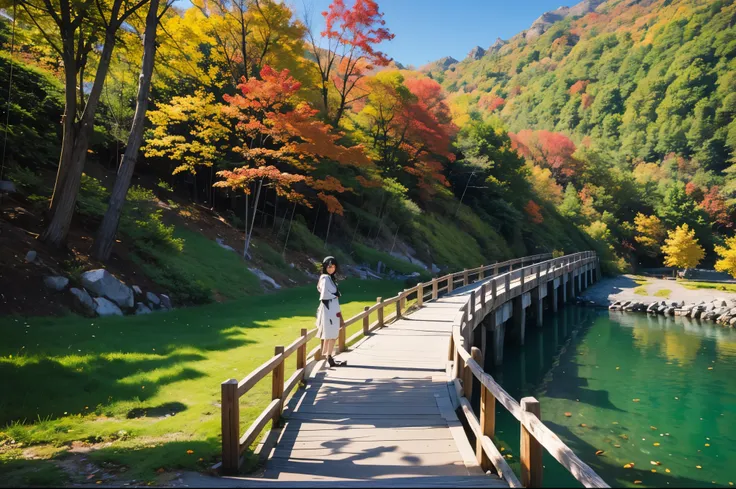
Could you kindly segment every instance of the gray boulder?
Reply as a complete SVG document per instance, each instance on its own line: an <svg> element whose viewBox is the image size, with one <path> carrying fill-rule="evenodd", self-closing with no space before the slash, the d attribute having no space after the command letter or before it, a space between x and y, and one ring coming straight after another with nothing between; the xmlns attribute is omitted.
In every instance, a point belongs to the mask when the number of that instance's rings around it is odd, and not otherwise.
<svg viewBox="0 0 736 489"><path fill-rule="evenodd" d="M144 294L143 293L141 289L138 285L133 285L131 288L136 296L140 296Z"/></svg>
<svg viewBox="0 0 736 489"><path fill-rule="evenodd" d="M161 302L161 301L157 295L149 291L149 292L146 293L146 298L151 305L155 307L156 307L160 306Z"/></svg>
<svg viewBox="0 0 736 489"><path fill-rule="evenodd" d="M88 293L84 289L72 288L68 291L74 296L73 302L76 309L83 314L90 316L94 316L96 313L96 306L94 301Z"/></svg>
<svg viewBox="0 0 736 489"><path fill-rule="evenodd" d="M136 302L136 308L135 313L136 315L147 314L151 314L152 310L142 302L138 302L137 304Z"/></svg>
<svg viewBox="0 0 736 489"><path fill-rule="evenodd" d="M236 250L232 247L226 244L223 239L218 237L217 239L216 237L216 243L221 247L226 250L236 252Z"/></svg>
<svg viewBox="0 0 736 489"><path fill-rule="evenodd" d="M729 325L733 327L736 327L736 317L734 317L729 320Z"/></svg>
<svg viewBox="0 0 736 489"><path fill-rule="evenodd" d="M69 282L68 278L61 276L48 276L44 278L44 283L47 288L52 289L57 291L61 291L65 289Z"/></svg>
<svg viewBox="0 0 736 489"><path fill-rule="evenodd" d="M168 295L162 294L160 295L161 303L162 307L168 310L173 309L172 304L170 299Z"/></svg>
<svg viewBox="0 0 736 489"><path fill-rule="evenodd" d="M111 301L103 297L94 297L95 306L95 310L99 316L123 316L123 313L117 305Z"/></svg>
<svg viewBox="0 0 736 489"><path fill-rule="evenodd" d="M134 304L134 295L132 289L126 285L104 269L98 269L83 273L81 279L82 283L87 290L100 297L105 297L115 302L119 307L132 308Z"/></svg>

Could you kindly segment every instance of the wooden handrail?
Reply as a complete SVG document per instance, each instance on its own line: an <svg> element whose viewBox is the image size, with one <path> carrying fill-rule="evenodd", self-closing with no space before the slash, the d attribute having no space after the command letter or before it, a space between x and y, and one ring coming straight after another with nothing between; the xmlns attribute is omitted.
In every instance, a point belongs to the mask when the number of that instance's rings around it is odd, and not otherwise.
<svg viewBox="0 0 736 489"><path fill-rule="evenodd" d="M286 347L276 346L275 355L238 382L235 378L222 382L222 471L226 473L236 473L241 463L240 456L255 440L271 419L277 425L286 399L305 377L306 372L320 359L322 349L320 344L307 353L307 343L317 335L317 328L310 330L302 329L302 335ZM552 255L543 254L509 260L449 274L404 290L395 296L386 299L378 298L376 303L345 321L340 329L339 346L342 352L349 344L406 314L405 305L407 298L414 295L420 308L424 302L438 299L440 291L452 291L457 280L462 277L464 284L470 283L472 276L481 281L490 272L495 275L500 268L507 267L509 271L499 276L509 275L514 265L537 261ZM239 398L248 393L255 385L272 373L272 400L249 427L243 436L239 437ZM463 340L455 343L455 353L467 366L470 375L476 375L480 366L465 352ZM284 362L297 352L297 368L289 379L284 380ZM464 304L458 316L459 325L470 317L475 321L475 310L468 314L468 304ZM497 283L493 277L491 287L482 290L492 290L491 299L478 301L482 308L492 303L496 296ZM347 327L361 321L364 327L349 338L345 338ZM481 446L493 446L489 437L481 437ZM396 304L396 312L386 314L386 307ZM533 435L541 430L537 425L529 429ZM504 459L498 454L493 454L493 460ZM370 316L376 314L376 321L370 322ZM505 405L501 397L495 396Z"/></svg>

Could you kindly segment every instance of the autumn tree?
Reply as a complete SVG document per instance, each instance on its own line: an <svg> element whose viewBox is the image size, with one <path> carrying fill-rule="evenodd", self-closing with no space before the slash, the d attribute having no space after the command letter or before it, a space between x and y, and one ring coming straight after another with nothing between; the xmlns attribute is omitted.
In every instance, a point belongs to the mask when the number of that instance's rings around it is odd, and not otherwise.
<svg viewBox="0 0 736 489"><path fill-rule="evenodd" d="M406 181L401 175L411 175L414 180L411 186L418 187L425 198L433 194L435 184L449 185L443 172L445 163L454 161L454 155L451 151L451 137L456 132L442 89L436 81L424 77L405 79L400 72L382 72L367 81L369 96L361 102L356 121L363 131L380 167L386 176Z"/></svg>
<svg viewBox="0 0 736 489"><path fill-rule="evenodd" d="M677 227L674 231L670 231L664 245L661 247L665 257L664 265L678 268L694 268L704 257L704 250L698 243L694 230L690 229L687 223Z"/></svg>
<svg viewBox="0 0 736 489"><path fill-rule="evenodd" d="M318 111L295 97L302 84L291 76L288 70L276 71L265 65L258 79L253 78L238 85L239 93L224 98L227 103L223 113L236 121L235 132L240 144L234 149L242 155L245 165L231 170L223 170L217 173L224 179L214 186L242 190L247 195L251 195L251 186L256 183L255 210L264 183L274 189L277 194L291 202L311 206L307 196L295 186L300 183L311 189L326 206L331 216L335 213L343 215L343 207L335 195L351 190L333 176L321 174L319 170L329 161L342 165L363 168L371 167L371 163L360 146L346 147L339 144L340 135L333 133L330 126L316 119ZM254 212L246 242L246 254L255 221Z"/></svg>
<svg viewBox="0 0 736 489"><path fill-rule="evenodd" d="M308 36L320 76L320 89L325 115L333 126L337 126L342 118L347 107L359 98L363 97L367 94L354 95L356 88L361 79L375 66L387 66L391 60L383 53L375 48L382 42L393 39L394 35L385 27L385 22L377 4L374 0L355 0L353 7L347 7L344 0L333 0L327 11L322 12L325 22L325 27L320 36L325 39L326 46L320 44L307 19ZM333 108L330 102L330 88L334 88L337 94L337 105Z"/></svg>
<svg viewBox="0 0 736 489"><path fill-rule="evenodd" d="M734 227L734 222L728 210L725 198L720 194L720 190L718 186L714 185L704 195L699 207L707 213L711 220L717 227L729 229Z"/></svg>
<svg viewBox="0 0 736 489"><path fill-rule="evenodd" d="M536 131L525 129L515 134L510 133L514 148L524 157L543 167L549 168L559 184L566 184L574 176L580 173L582 165L573 155L576 150L575 144L566 136L560 133L542 130Z"/></svg>
<svg viewBox="0 0 736 489"><path fill-rule="evenodd" d="M719 245L714 248L720 259L715 262L715 269L719 271L729 273L732 277L736 278L736 237L730 237L725 240L725 245L721 246Z"/></svg>
<svg viewBox="0 0 736 489"><path fill-rule="evenodd" d="M640 244L645 254L651 257L655 257L659 255L661 251L661 247L667 235L666 229L659 218L655 215L647 216L639 212L635 218L636 233L635 241Z"/></svg>
<svg viewBox="0 0 736 489"><path fill-rule="evenodd" d="M541 207L537 203L530 199L524 207L524 210L532 223L540 224L544 221L543 217L541 213Z"/></svg>
<svg viewBox="0 0 736 489"><path fill-rule="evenodd" d="M533 189L539 198L547 201L555 205L561 205L563 198L563 192L562 187L553 179L551 171L547 168L542 168L528 161L527 166L529 171L528 176Z"/></svg>
<svg viewBox="0 0 736 489"><path fill-rule="evenodd" d="M67 0L52 0L41 2L18 1L18 10L20 19L34 25L62 61L64 71L65 111L61 122L63 137L56 180L50 206L50 220L40 239L59 247L66 239L69 230L81 182L81 178L94 126L97 109L119 30L135 12L147 4L149 0L119 0L71 2ZM90 79L87 69L90 64L94 67L94 76Z"/></svg>

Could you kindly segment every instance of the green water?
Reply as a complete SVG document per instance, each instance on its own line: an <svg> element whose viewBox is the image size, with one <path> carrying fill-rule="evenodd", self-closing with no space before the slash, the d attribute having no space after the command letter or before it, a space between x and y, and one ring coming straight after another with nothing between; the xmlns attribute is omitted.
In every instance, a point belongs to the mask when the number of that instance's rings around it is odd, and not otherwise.
<svg viewBox="0 0 736 489"><path fill-rule="evenodd" d="M527 326L526 346L522 347L508 334L503 367L490 372L515 399L533 395L540 400L543 421L611 486L662 487L729 487L736 482L736 330L682 318L649 317L643 314L626 314L569 306L546 318L542 329ZM497 414L497 439L518 474L519 423L500 407ZM580 486L550 455L545 453L544 486L549 487Z"/></svg>

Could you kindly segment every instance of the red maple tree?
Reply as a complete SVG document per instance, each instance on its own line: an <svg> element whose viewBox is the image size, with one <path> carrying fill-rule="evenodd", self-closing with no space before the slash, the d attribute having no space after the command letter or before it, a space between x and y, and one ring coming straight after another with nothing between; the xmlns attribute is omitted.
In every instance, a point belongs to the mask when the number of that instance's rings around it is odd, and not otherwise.
<svg viewBox="0 0 736 489"><path fill-rule="evenodd" d="M509 133L512 143L512 147L522 156L543 167L549 168L558 183L566 183L582 170L582 163L573 157L576 147L574 143L564 134L542 130L536 131L525 129L515 134Z"/></svg>
<svg viewBox="0 0 736 489"><path fill-rule="evenodd" d="M719 187L714 185L705 194L699 205L710 217L712 221L718 225L729 229L734 227L734 223L728 210L725 199L720 193Z"/></svg>
<svg viewBox="0 0 736 489"><path fill-rule="evenodd" d="M537 224L541 224L544 220L544 219L541 213L541 207L537 203L530 199L526 205L525 205L524 209L529 218L533 223Z"/></svg>
<svg viewBox="0 0 736 489"><path fill-rule="evenodd" d="M356 0L352 7L347 7L344 0L333 0L327 11L322 12L325 22L325 28L320 35L327 40L327 46L320 46L310 29L309 34L312 47L312 53L316 60L321 80L321 94L325 112L333 127L338 125L347 107L364 93L356 97L351 95L364 75L375 66L387 66L391 60L376 47L382 42L393 39L394 35L385 27L385 22L377 4L374 0ZM329 90L331 84L335 87L339 100L333 115L331 114Z"/></svg>

